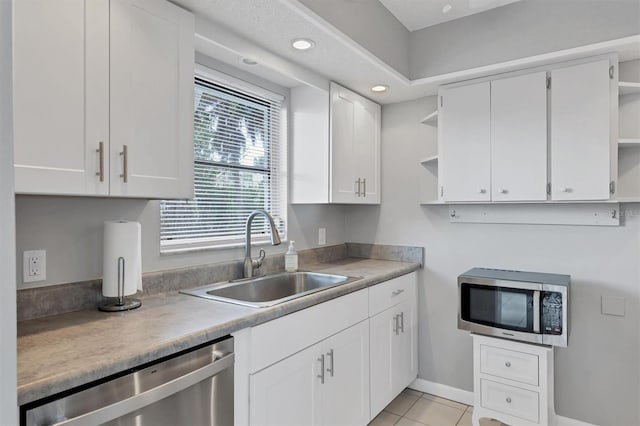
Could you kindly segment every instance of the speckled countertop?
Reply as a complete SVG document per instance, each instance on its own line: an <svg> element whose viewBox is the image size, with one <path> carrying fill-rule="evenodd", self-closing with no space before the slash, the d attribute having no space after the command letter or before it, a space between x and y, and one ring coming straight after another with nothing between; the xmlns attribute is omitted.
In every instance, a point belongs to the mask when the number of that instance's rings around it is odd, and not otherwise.
<svg viewBox="0 0 640 426"><path fill-rule="evenodd" d="M18 403L22 405L108 376L229 334L244 328L253 326L419 269L421 264L382 260L348 258L339 261L305 266L306 270L364 277L359 280L322 291L268 308L252 308L204 299L175 292L143 298L142 308L122 313L106 313L95 310L86 310L26 321L18 322Z"/></svg>

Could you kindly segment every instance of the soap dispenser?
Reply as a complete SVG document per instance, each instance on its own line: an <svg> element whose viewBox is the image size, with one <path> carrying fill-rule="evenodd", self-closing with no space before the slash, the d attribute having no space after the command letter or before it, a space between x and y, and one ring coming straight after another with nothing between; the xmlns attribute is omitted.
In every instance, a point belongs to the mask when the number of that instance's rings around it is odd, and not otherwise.
<svg viewBox="0 0 640 426"><path fill-rule="evenodd" d="M298 269L298 255L294 247L294 241L290 241L288 249L285 255L285 270L288 272L296 272Z"/></svg>

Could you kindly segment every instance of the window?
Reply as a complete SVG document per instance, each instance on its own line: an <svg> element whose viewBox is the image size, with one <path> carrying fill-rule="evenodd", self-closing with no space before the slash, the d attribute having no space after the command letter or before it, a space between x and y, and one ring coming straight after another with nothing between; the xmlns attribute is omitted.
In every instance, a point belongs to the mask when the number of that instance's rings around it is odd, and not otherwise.
<svg viewBox="0 0 640 426"><path fill-rule="evenodd" d="M161 251L175 251L203 247L219 247L243 244L246 218L253 210L264 209L272 215L283 240L286 238L286 206L285 149L280 130L283 124L283 98L243 83L230 84L216 79L196 77L194 104L194 157L195 199L185 201L161 201ZM257 216L253 222L252 231L252 241L267 241L269 237L269 228L263 216Z"/></svg>

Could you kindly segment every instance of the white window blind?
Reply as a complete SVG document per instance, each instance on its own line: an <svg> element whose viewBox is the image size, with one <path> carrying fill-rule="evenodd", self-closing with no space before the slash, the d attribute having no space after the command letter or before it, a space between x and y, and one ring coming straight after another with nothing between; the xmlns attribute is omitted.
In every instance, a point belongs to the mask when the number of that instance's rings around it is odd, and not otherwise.
<svg viewBox="0 0 640 426"><path fill-rule="evenodd" d="M282 100L276 95L272 98L265 96L265 92L256 90L259 94L196 77L194 104L194 155L195 199L185 201L162 201L161 206L161 251L171 251L202 247L228 246L242 244L244 240L246 219L253 210L264 209L272 215L283 240L286 238L286 180L284 173L285 145L281 137L281 129L284 123ZM263 216L257 216L253 222L252 231L252 240L258 242L269 239L269 228Z"/></svg>

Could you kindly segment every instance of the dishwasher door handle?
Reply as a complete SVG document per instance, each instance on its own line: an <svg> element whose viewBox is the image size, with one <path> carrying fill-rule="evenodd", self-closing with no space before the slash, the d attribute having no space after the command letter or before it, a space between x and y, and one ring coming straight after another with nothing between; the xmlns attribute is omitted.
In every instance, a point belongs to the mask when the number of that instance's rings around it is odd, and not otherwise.
<svg viewBox="0 0 640 426"><path fill-rule="evenodd" d="M210 364L167 382L149 390L114 403L90 412L85 413L53 424L50 426L91 426L105 423L123 416L129 413L149 405L183 390L199 382L216 375L228 368L233 366L234 362L234 354L230 353Z"/></svg>

